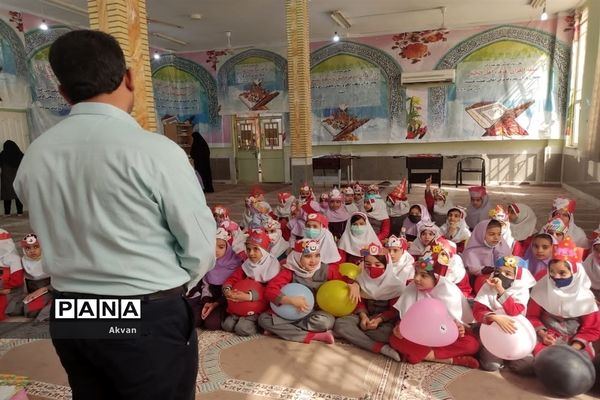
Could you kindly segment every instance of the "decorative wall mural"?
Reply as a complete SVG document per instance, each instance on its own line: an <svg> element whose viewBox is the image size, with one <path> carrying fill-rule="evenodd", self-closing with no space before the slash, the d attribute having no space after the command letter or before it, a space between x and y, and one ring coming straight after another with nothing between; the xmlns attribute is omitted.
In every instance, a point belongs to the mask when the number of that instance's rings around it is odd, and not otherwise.
<svg viewBox="0 0 600 400"><path fill-rule="evenodd" d="M427 128L421 114L422 113L421 98L417 96L411 96L406 99L407 105L407 130L406 139L422 139L427 132Z"/></svg>
<svg viewBox="0 0 600 400"><path fill-rule="evenodd" d="M399 50L398 54L403 58L410 60L412 64L418 63L422 59L431 55L430 48L430 44L442 41L447 41L448 30L442 29L438 30L428 30L416 32L407 32L395 35L392 38L395 44L390 48L393 50Z"/></svg>

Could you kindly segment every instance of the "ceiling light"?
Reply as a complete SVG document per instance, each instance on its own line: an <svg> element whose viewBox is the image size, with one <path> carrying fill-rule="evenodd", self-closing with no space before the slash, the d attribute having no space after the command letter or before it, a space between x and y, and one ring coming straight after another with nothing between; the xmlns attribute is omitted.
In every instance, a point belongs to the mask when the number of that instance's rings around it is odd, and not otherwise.
<svg viewBox="0 0 600 400"><path fill-rule="evenodd" d="M40 29L44 31L47 31L49 28L45 21L46 20L42 20L42 22L39 26L39 30Z"/></svg>
<svg viewBox="0 0 600 400"><path fill-rule="evenodd" d="M182 40L160 33L156 32L152 32L151 35L155 37L156 37L176 43L182 45L186 45L189 43Z"/></svg>
<svg viewBox="0 0 600 400"><path fill-rule="evenodd" d="M161 58L160 54L156 51L155 50L153 57L155 60L159 60Z"/></svg>
<svg viewBox="0 0 600 400"><path fill-rule="evenodd" d="M544 3L543 11L540 17L541 22L542 21L546 21L548 19L548 15L546 11L546 3Z"/></svg>
<svg viewBox="0 0 600 400"><path fill-rule="evenodd" d="M62 0L40 0L42 3L56 7L72 13L87 17L88 17L88 13L87 9L82 8Z"/></svg>
<svg viewBox="0 0 600 400"><path fill-rule="evenodd" d="M341 27L348 29L351 27L351 24L343 14L338 10L330 12L330 17Z"/></svg>
<svg viewBox="0 0 600 400"><path fill-rule="evenodd" d="M202 14L198 13L192 13L194 14L190 14L189 17L194 20L198 20L202 19Z"/></svg>
<svg viewBox="0 0 600 400"><path fill-rule="evenodd" d="M333 41L335 42L339 42L340 38L337 32L336 31L333 37Z"/></svg>

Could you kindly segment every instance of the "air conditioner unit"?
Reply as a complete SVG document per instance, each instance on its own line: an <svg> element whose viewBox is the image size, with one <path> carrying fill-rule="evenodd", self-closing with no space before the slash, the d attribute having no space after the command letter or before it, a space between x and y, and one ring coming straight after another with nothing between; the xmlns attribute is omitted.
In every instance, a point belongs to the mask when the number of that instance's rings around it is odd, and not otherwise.
<svg viewBox="0 0 600 400"><path fill-rule="evenodd" d="M418 85L419 86L434 86L455 83L456 70L452 69L448 69L446 70L437 70L418 72L405 72L401 74L401 85L406 86Z"/></svg>

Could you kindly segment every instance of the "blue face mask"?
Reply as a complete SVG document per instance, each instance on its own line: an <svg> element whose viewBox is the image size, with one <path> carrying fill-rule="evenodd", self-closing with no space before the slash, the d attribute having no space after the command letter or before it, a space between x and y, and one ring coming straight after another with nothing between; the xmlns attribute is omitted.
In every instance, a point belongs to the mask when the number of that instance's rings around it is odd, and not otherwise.
<svg viewBox="0 0 600 400"><path fill-rule="evenodd" d="M320 236L321 232L321 229L317 228L305 228L304 231L304 237L307 238L312 239L316 239Z"/></svg>
<svg viewBox="0 0 600 400"><path fill-rule="evenodd" d="M573 278L573 276L570 276L572 277L559 279L552 278L557 288L560 288L568 286L572 282Z"/></svg>
<svg viewBox="0 0 600 400"><path fill-rule="evenodd" d="M365 233L366 229L366 227L364 226L356 225L352 225L351 228L351 233L355 236L360 236Z"/></svg>

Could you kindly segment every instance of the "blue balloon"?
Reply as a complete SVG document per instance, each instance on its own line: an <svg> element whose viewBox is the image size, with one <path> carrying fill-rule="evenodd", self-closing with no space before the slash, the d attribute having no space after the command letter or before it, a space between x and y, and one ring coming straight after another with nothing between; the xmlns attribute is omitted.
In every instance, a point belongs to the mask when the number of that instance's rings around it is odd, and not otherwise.
<svg viewBox="0 0 600 400"><path fill-rule="evenodd" d="M289 283L283 287L281 291L283 295L292 297L293 296L304 296L309 307L309 310L305 312L298 311L297 308L289 304L285 304L278 306L271 302L270 304L272 309L278 316L291 321L295 321L304 318L313 310L315 301L313 293L308 287L298 283Z"/></svg>

